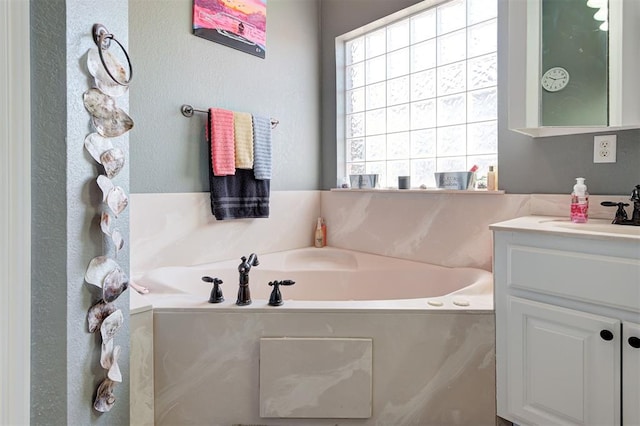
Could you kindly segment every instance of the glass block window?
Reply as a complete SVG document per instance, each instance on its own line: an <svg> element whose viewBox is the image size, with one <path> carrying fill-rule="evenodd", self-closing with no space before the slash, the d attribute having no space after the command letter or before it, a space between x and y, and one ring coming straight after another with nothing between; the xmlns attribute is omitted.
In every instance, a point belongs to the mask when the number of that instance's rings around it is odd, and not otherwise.
<svg viewBox="0 0 640 426"><path fill-rule="evenodd" d="M412 186L435 187L434 172L470 170L476 164L481 186L490 165L497 165L497 0L452 0L371 30L358 32L358 36L344 39L344 59L338 73L344 75L344 91L338 92L338 102L344 101L344 127L344 135L338 135L339 150L344 146L344 174L379 173L382 187L397 187L398 175L410 175Z"/></svg>

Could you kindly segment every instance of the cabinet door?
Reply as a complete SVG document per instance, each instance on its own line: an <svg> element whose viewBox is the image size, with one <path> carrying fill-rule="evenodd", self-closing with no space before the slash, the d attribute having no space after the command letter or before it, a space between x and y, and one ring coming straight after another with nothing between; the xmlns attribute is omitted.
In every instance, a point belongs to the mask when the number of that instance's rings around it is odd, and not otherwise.
<svg viewBox="0 0 640 426"><path fill-rule="evenodd" d="M627 323L623 323L622 344L622 371L623 405L622 409L623 413L623 424L626 426L640 426L640 324Z"/></svg>
<svg viewBox="0 0 640 426"><path fill-rule="evenodd" d="M552 425L620 425L620 324L618 320L510 296L508 319L507 379L509 411L523 424Z"/></svg>

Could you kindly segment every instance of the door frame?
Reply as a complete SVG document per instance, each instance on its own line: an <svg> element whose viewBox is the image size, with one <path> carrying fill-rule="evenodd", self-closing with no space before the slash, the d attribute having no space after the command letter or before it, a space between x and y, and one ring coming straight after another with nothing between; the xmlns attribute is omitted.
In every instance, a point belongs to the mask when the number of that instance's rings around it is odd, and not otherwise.
<svg viewBox="0 0 640 426"><path fill-rule="evenodd" d="M30 52L30 28L29 1L23 0L0 1L0 89L0 207L0 306L0 363L0 424L30 424L30 325L31 293L30 267L31 257L31 171Z"/></svg>

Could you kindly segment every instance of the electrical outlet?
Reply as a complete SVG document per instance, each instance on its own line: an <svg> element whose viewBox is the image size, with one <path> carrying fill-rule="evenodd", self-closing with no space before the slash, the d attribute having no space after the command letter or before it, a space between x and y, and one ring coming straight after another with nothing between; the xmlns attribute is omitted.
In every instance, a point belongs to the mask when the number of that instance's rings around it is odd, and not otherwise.
<svg viewBox="0 0 640 426"><path fill-rule="evenodd" d="M616 163L616 135L603 135L601 136L594 136L594 163Z"/></svg>

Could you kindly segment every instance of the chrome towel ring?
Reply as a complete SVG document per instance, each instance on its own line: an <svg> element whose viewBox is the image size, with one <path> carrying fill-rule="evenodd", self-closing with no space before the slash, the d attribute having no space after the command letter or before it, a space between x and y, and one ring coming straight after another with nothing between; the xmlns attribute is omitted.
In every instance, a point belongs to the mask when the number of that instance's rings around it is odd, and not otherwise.
<svg viewBox="0 0 640 426"><path fill-rule="evenodd" d="M133 72L131 61L127 52L122 44L115 38L113 34L109 33L104 25L97 23L93 25L93 39L98 48L99 56L103 66L110 78L119 85L124 86L128 86L132 80ZM129 70L129 79L123 82L118 80L110 71L103 57L103 50L107 50L111 45L111 41L114 41L120 48L126 58Z"/></svg>

